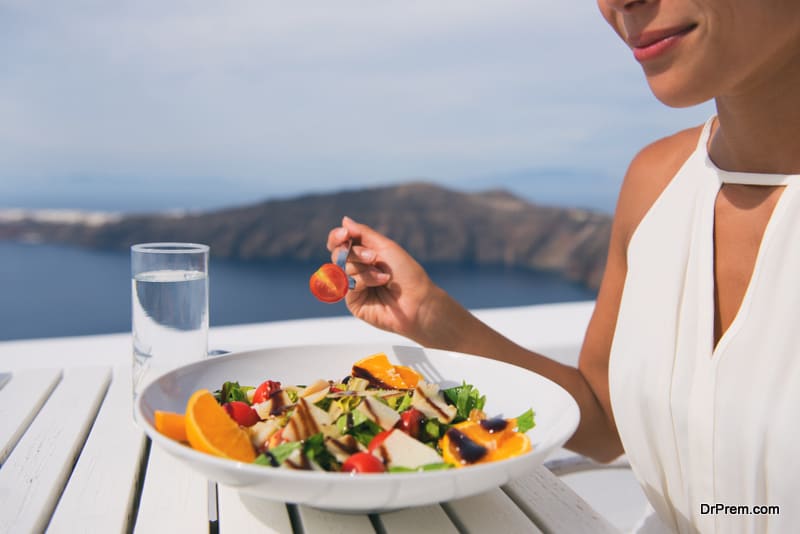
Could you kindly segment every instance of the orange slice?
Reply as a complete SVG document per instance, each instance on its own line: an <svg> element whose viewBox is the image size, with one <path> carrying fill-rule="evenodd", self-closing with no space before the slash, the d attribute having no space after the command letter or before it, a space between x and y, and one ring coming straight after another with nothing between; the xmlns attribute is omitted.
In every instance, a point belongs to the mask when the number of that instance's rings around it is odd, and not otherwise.
<svg viewBox="0 0 800 534"><path fill-rule="evenodd" d="M183 442L187 441L185 418L183 414L158 410L154 411L154 426L159 432L172 439L178 441Z"/></svg>
<svg viewBox="0 0 800 534"><path fill-rule="evenodd" d="M352 371L352 376L363 378L367 380L373 385L380 388L397 389L410 389L416 386L421 377L418 373L410 368L403 366L396 366L391 364L385 353L377 353L356 362L353 366Z"/></svg>
<svg viewBox="0 0 800 534"><path fill-rule="evenodd" d="M210 454L243 462L253 462L256 456L247 432L238 425L218 403L212 394L207 390L197 390L190 398L187 404L185 420L187 440L194 449Z"/></svg>
<svg viewBox="0 0 800 534"><path fill-rule="evenodd" d="M453 442L448 432L441 439L439 444L444 461L459 467L480 463L486 463L513 457L527 452L532 449L530 440L526 434L515 431L516 425L516 419L508 419L505 429L491 431L475 421L466 421L457 424L452 427L462 433L471 443L465 444L471 448L472 444L485 449L485 454L474 461L466 457L468 452L476 453L474 448L470 451L463 450L458 444Z"/></svg>
<svg viewBox="0 0 800 534"><path fill-rule="evenodd" d="M421 375L412 369L406 366L395 365L394 368L395 370L401 377L406 384L408 388L412 388L416 387L418 383L421 379Z"/></svg>

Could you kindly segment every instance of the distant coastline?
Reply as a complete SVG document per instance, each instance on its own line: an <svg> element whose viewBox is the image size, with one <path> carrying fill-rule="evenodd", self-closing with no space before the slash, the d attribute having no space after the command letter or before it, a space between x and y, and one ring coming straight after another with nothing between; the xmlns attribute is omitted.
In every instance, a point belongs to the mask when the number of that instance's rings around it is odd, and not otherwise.
<svg viewBox="0 0 800 534"><path fill-rule="evenodd" d="M342 215L348 215L385 233L407 248L413 255L426 264L455 264L463 266L498 266L553 273L596 291L604 268L611 221L610 215L579 209L536 205L502 190L466 193L423 182L414 182L399 185L316 194L267 201L245 206L200 212L174 212L150 214L128 214L71 210L0 210L0 240L67 244L96 250L124 250L137 241L191 241L209 243L217 257L245 261L291 261L310 262L326 260L325 239L330 228L339 224Z"/></svg>

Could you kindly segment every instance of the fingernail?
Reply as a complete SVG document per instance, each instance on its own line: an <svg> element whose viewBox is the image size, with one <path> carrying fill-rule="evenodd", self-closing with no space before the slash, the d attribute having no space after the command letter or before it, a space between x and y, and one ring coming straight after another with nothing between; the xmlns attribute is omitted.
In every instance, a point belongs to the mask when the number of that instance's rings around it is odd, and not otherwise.
<svg viewBox="0 0 800 534"><path fill-rule="evenodd" d="M348 216L344 216L343 218L343 222L355 223L357 224L355 220Z"/></svg>
<svg viewBox="0 0 800 534"><path fill-rule="evenodd" d="M375 252L371 250L367 249L360 251L360 258L366 261L372 261L375 257Z"/></svg>
<svg viewBox="0 0 800 534"><path fill-rule="evenodd" d="M338 239L342 239L346 238L347 234L347 230L344 228L338 228L335 233L335 234Z"/></svg>

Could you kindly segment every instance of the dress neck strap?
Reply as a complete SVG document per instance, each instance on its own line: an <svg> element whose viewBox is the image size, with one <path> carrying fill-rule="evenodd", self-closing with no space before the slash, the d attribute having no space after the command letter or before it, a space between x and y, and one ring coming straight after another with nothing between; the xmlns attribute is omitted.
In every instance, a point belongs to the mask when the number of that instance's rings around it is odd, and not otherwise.
<svg viewBox="0 0 800 534"><path fill-rule="evenodd" d="M714 122L716 118L715 114L709 118L705 123L702 128L701 133L698 140L697 149L703 152L708 156L708 144L710 139L711 131Z"/></svg>
<svg viewBox="0 0 800 534"><path fill-rule="evenodd" d="M708 146L714 121L716 120L716 116L712 116L707 120L702 129L698 140L697 151L704 156L705 166L715 174L721 183L749 185L774 186L788 185L794 183L800 183L800 175L794 174L773 174L729 171L721 169L712 161L708 152Z"/></svg>

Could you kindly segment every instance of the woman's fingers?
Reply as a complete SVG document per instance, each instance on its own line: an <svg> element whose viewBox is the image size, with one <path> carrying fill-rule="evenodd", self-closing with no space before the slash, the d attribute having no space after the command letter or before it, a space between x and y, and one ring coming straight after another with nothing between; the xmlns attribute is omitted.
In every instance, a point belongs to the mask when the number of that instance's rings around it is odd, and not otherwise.
<svg viewBox="0 0 800 534"><path fill-rule="evenodd" d="M350 254L350 258L354 257L358 260L363 263L370 264L375 261L377 256L375 251L366 247L358 245L354 245L351 249Z"/></svg>
<svg viewBox="0 0 800 534"><path fill-rule="evenodd" d="M346 261L350 262L368 264L372 264L376 261L377 255L375 251L359 245L352 245ZM342 246L341 243L338 247L334 247L331 253L331 262L335 263L338 259L338 256Z"/></svg>
<svg viewBox="0 0 800 534"><path fill-rule="evenodd" d="M331 230L328 236L326 245L329 251L333 252L337 248L347 241L350 237L349 233L347 229L342 227L338 227Z"/></svg>
<svg viewBox="0 0 800 534"><path fill-rule="evenodd" d="M363 224L357 223L348 217L344 217L342 222L343 226L332 229L329 233L327 241L327 248L331 253L332 261L336 260L338 249L349 240L354 241L348 257L348 261L355 261L370 264L376 260L377 256L376 250L369 245L374 244L378 245L381 238L386 239L382 235Z"/></svg>
<svg viewBox="0 0 800 534"><path fill-rule="evenodd" d="M391 279L391 275L381 270L374 266L349 264L347 270L347 274L355 280L355 290L362 290L373 287L378 287L386 285Z"/></svg>
<svg viewBox="0 0 800 534"><path fill-rule="evenodd" d="M342 220L342 227L345 228L349 235L365 246L374 246L378 244L383 240L387 240L387 238L367 225L359 223L347 216L344 216Z"/></svg>

